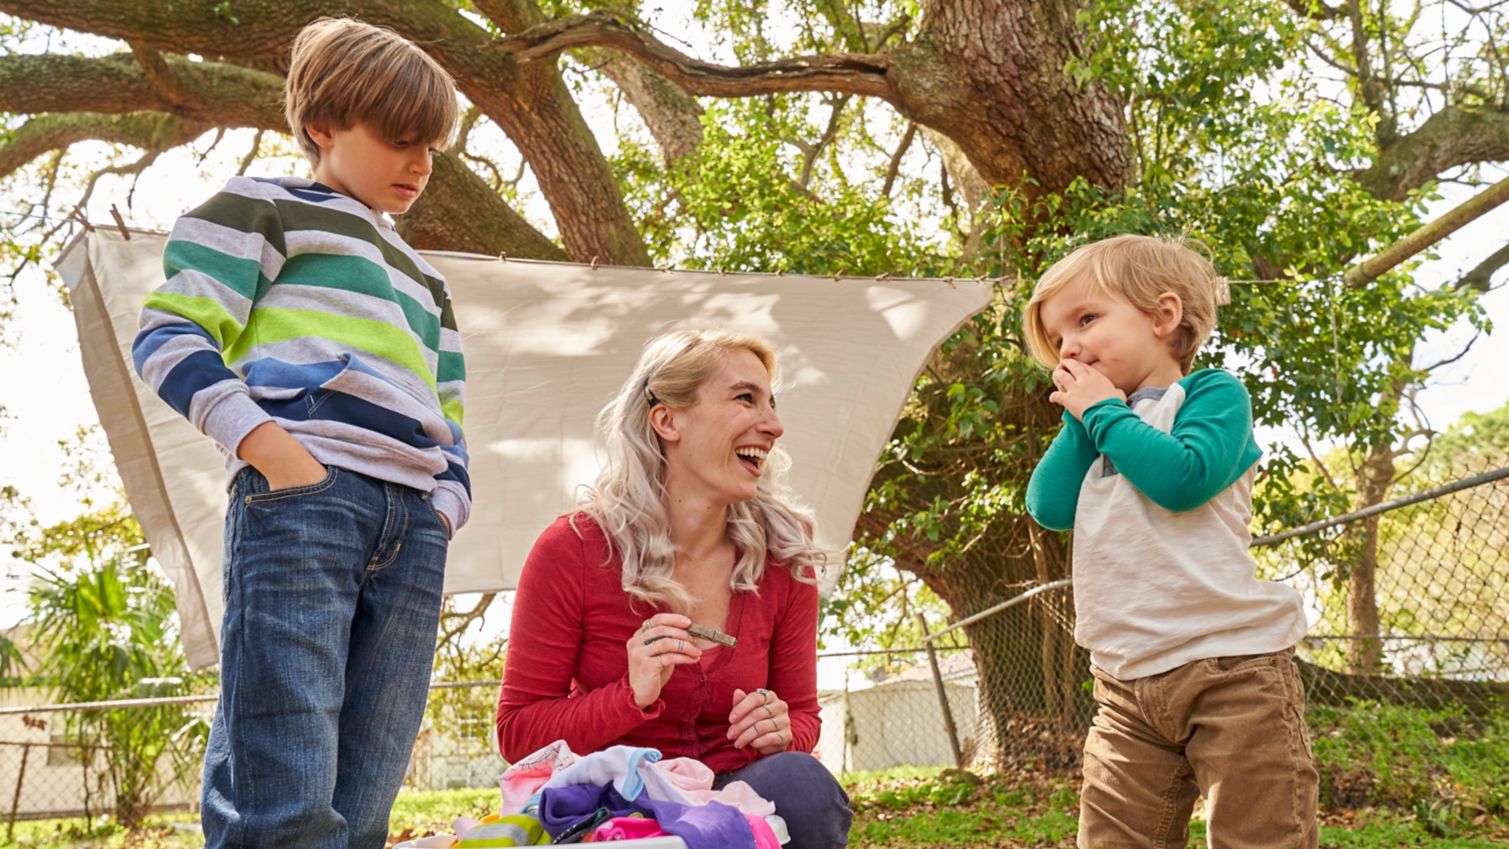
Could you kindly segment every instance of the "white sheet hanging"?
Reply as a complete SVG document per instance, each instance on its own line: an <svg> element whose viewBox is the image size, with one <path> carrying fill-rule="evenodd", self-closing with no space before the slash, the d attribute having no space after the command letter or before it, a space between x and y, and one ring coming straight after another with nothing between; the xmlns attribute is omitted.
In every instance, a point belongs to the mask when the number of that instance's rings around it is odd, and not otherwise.
<svg viewBox="0 0 1509 849"><path fill-rule="evenodd" d="M451 547L446 592L511 590L534 538L558 515L572 508L577 487L594 479L597 467L593 433L594 415L624 380L649 337L682 328L726 328L759 333L778 346L783 445L792 457L791 485L818 516L820 545L835 552L846 548L874 467L917 375L934 346L990 300L991 286L971 281L846 279L634 269L514 260L460 254L429 254L452 288L468 366L465 425L472 461L473 513ZM195 668L215 664L222 602L220 565L225 494L224 461L214 444L150 392L132 371L129 353L142 301L162 280L164 234L100 228L74 239L57 263L72 298L88 383L133 509L157 558L175 584L186 653Z"/></svg>

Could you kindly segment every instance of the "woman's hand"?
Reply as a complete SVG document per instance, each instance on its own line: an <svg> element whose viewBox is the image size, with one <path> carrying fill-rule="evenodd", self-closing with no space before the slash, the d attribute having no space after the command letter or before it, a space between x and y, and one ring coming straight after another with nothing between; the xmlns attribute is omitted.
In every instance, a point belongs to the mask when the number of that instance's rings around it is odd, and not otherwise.
<svg viewBox="0 0 1509 849"><path fill-rule="evenodd" d="M730 728L727 736L733 740L736 748L752 747L762 755L768 755L789 749L792 739L788 705L769 690L761 688L749 693L736 688L734 692L734 706L730 716Z"/></svg>
<svg viewBox="0 0 1509 849"><path fill-rule="evenodd" d="M692 623L689 618L680 614L663 613L653 616L644 622L627 643L628 675L635 702L642 710L655 703L677 665L699 662L703 651L695 645L693 636L684 629Z"/></svg>

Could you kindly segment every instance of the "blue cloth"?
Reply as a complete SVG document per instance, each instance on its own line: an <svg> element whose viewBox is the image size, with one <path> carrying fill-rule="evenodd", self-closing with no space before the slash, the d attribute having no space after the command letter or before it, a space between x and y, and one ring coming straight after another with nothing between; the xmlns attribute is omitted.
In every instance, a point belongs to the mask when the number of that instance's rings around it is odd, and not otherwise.
<svg viewBox="0 0 1509 849"><path fill-rule="evenodd" d="M221 642L221 692L205 756L202 816L207 847L299 847L305 849L381 849L385 844L391 807L402 781L425 706L439 616L448 536L428 494L334 467L320 484L270 491L263 475L247 467L233 479L225 532L225 611Z"/></svg>
<svg viewBox="0 0 1509 849"><path fill-rule="evenodd" d="M574 784L542 790L538 815L547 832L554 838L600 807L608 807L614 817L639 813L656 820L662 830L683 840L690 849L755 849L753 832L743 813L731 806L716 802L690 806L654 800L642 794L633 800L626 799L613 787L588 784Z"/></svg>
<svg viewBox="0 0 1509 849"><path fill-rule="evenodd" d="M718 775L713 788L720 789L735 780L746 782L761 796L774 804L778 815L785 821L791 839L781 849L834 849L847 846L852 816L847 795L830 771L809 754L801 752L781 752L761 758L740 769Z"/></svg>
<svg viewBox="0 0 1509 849"><path fill-rule="evenodd" d="M658 750L651 748L641 748L621 747L628 750L628 762L625 775L620 779L618 791L626 799L636 799L642 794L645 784L639 768L644 763L652 764L658 762L662 756Z"/></svg>

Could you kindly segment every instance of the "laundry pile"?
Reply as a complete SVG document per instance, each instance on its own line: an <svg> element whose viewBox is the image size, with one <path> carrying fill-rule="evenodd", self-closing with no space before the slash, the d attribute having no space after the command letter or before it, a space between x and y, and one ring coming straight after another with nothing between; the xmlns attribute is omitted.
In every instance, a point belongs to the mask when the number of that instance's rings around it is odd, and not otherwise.
<svg viewBox="0 0 1509 849"><path fill-rule="evenodd" d="M499 813L482 821L458 818L455 838L429 838L403 846L467 849L564 843L636 840L659 837L677 837L690 849L778 849L785 829L772 804L743 781L735 781L715 790L713 770L691 758L663 759L659 750L619 745L581 757L572 752L564 741L555 741L509 767L499 781L503 800Z"/></svg>

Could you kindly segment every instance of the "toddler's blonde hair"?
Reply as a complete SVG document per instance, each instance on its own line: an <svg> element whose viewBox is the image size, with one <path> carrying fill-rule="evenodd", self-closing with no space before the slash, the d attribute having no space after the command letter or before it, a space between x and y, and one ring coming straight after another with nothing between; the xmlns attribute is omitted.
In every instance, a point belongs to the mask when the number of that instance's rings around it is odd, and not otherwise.
<svg viewBox="0 0 1509 849"><path fill-rule="evenodd" d="M1171 352L1186 375L1199 348L1208 339L1215 326L1219 278L1211 261L1204 255L1204 245L1193 239L1123 234L1081 246L1049 268L1042 274L1024 311L1024 336L1030 355L1052 370L1060 360L1059 353L1042 324L1041 304L1075 280L1087 279L1098 293L1120 298L1150 316L1157 313L1159 296L1171 292L1181 298L1183 317L1171 341Z"/></svg>

